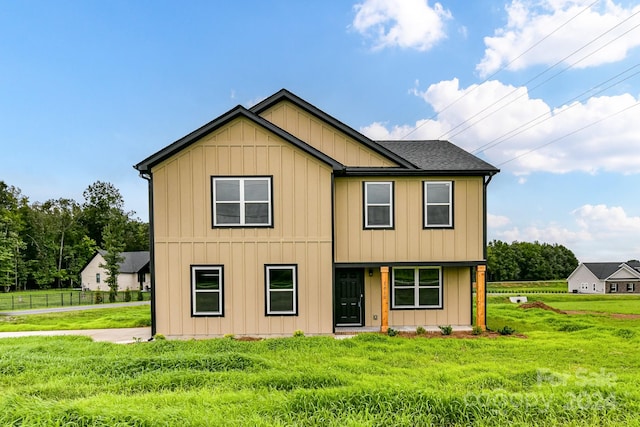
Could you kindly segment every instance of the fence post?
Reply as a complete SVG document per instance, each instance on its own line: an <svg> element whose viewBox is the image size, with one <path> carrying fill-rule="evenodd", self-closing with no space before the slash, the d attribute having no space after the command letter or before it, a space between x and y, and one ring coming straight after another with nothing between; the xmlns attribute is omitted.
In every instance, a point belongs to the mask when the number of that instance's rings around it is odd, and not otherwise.
<svg viewBox="0 0 640 427"><path fill-rule="evenodd" d="M29 297L30 301L30 308L33 308L32 303L32 296L31 294L29 295L30 299Z"/></svg>
<svg viewBox="0 0 640 427"><path fill-rule="evenodd" d="M15 296L11 295L11 306L13 311L15 308L14 301L14 297Z"/></svg>

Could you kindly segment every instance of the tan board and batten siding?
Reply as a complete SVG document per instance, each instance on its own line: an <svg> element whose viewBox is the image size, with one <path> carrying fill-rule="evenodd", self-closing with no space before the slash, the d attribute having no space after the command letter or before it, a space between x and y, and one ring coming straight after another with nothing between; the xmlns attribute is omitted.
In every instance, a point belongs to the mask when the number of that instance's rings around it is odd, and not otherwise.
<svg viewBox="0 0 640 427"><path fill-rule="evenodd" d="M398 165L349 137L343 133L298 107L289 102L281 102L260 114L260 116L293 135L344 165L353 166L388 167L393 167Z"/></svg>
<svg viewBox="0 0 640 427"><path fill-rule="evenodd" d="M231 334L263 335L274 334L288 334L298 329L315 333L332 333L332 279L331 168L243 117L225 125L153 168L156 307L157 313L156 333L180 337ZM241 176L262 175L273 176L273 228L211 228L211 175L234 175ZM219 264L224 266L224 317L191 317L190 266L195 264ZM298 264L298 316L265 316L264 264Z"/></svg>

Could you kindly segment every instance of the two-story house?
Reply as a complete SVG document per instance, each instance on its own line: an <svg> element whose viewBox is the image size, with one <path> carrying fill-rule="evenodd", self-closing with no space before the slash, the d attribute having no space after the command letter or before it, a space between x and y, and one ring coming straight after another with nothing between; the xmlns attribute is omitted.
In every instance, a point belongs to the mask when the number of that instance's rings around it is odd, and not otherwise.
<svg viewBox="0 0 640 427"><path fill-rule="evenodd" d="M249 109L237 106L134 166L149 183L152 248L152 332L171 337L202 337L229 334L262 336L291 334L298 329L307 334L330 334L343 327L374 329L446 325L470 327L473 323L473 277L478 276L478 324L484 326L484 269L486 262L486 187L498 169L447 141L374 141L284 89Z"/></svg>

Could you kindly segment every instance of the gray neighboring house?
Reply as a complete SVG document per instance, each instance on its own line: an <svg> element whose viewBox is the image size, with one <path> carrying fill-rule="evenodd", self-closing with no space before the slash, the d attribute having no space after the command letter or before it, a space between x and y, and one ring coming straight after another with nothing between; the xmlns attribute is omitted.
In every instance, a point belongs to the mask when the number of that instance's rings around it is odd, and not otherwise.
<svg viewBox="0 0 640 427"><path fill-rule="evenodd" d="M596 294L636 294L640 293L640 262L636 261L629 261L627 262L596 262L582 263L568 276L568 292L573 293Z"/></svg>
<svg viewBox="0 0 640 427"><path fill-rule="evenodd" d="M131 290L149 290L150 284L150 251L137 251L135 252L122 252L121 254L124 259L120 264L120 273L118 277L118 289L123 291L128 288ZM105 280L109 275L105 269L100 267L101 264L105 264L104 256L107 252L103 250L98 250L81 272L81 280L83 290L89 290L93 291L98 290L106 291L109 289Z"/></svg>

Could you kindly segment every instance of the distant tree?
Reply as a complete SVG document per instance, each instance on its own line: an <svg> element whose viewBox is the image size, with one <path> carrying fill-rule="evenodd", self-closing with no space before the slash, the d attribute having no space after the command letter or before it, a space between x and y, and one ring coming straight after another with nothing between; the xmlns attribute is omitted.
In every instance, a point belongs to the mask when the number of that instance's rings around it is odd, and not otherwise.
<svg viewBox="0 0 640 427"><path fill-rule="evenodd" d="M0 284L5 290L9 290L12 285L17 287L20 274L19 267L21 264L21 252L25 246L24 242L21 237L21 232L24 225L20 207L27 204L27 199L22 196L20 190L12 186L8 186L4 181L0 181Z"/></svg>
<svg viewBox="0 0 640 427"><path fill-rule="evenodd" d="M115 302L118 290L118 276L120 272L120 264L124 259L121 254L125 246L123 239L124 222L121 217L116 216L106 225L103 232L104 240L104 247L106 254L104 255L105 263L99 265L107 271L107 277L105 281L109 288L109 298L110 302Z"/></svg>
<svg viewBox="0 0 640 427"><path fill-rule="evenodd" d="M514 242L510 244L497 240L488 243L487 251L488 281L542 280L565 279L577 267L578 261L573 252L561 245L535 242Z"/></svg>
<svg viewBox="0 0 640 427"><path fill-rule="evenodd" d="M100 247L104 247L104 243L103 232L108 224L113 220L115 216L127 217L124 211L124 200L119 191L113 184L107 182L98 181L88 186L83 193L84 200L83 209L82 222L87 231L87 236L95 241Z"/></svg>

